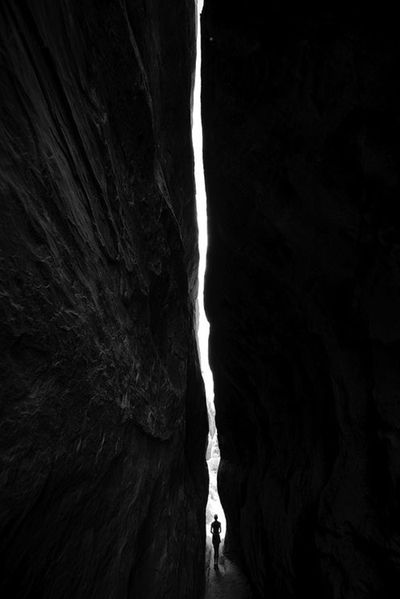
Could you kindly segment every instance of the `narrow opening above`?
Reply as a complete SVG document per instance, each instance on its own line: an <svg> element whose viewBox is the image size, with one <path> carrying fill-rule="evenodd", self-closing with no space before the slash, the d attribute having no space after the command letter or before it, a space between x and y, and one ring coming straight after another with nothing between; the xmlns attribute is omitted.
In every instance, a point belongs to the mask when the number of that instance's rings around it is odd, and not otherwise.
<svg viewBox="0 0 400 599"><path fill-rule="evenodd" d="M209 326L204 309L204 280L206 264L207 244L207 208L202 155L202 131L200 98L201 74L200 16L204 0L198 0L197 7L197 54L194 89L192 134L195 164L196 199L197 211L197 218L199 233L199 282L198 305L198 339L202 374L205 385L209 424L209 441L207 451L207 460L210 478L208 501L206 511L206 530L209 538L210 525L216 513L222 525L222 538L224 538L226 530L226 521L217 490L217 473L220 457L217 434L215 422L214 394L212 373L208 361L208 348Z"/></svg>

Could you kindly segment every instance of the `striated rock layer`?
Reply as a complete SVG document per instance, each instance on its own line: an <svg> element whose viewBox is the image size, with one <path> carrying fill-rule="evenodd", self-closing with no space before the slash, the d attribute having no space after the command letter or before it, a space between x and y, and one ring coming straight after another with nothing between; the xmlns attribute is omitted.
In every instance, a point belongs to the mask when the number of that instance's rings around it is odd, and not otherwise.
<svg viewBox="0 0 400 599"><path fill-rule="evenodd" d="M399 81L400 62L397 23L392 13L353 9L285 10L282 4L250 1L241 12L226 0L206 0L202 23L203 55L202 59L204 150L210 238L206 298L211 327L210 349L215 380L216 416L222 460L219 476L220 495L228 518L229 551L241 558L259 596L280 599L309 597L359 599L396 597L400 586L400 451L400 245L398 209L400 160Z"/></svg>
<svg viewBox="0 0 400 599"><path fill-rule="evenodd" d="M195 339L194 320L197 268L197 254L190 110L195 47L194 3L190 0L171 3L123 1L58 0L4 1L0 7L0 183L2 199L0 206L1 345L0 484L0 595L11 598L200 598L204 568L204 518L207 476L204 457L207 434L207 417Z"/></svg>

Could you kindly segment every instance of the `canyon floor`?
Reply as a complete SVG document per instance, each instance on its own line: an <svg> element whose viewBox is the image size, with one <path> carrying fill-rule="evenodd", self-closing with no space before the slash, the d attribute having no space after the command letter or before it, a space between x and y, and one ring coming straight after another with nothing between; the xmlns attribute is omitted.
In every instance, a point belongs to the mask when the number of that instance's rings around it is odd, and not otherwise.
<svg viewBox="0 0 400 599"><path fill-rule="evenodd" d="M221 551L219 559L218 569L214 569L213 562L213 551L210 539L207 539L206 558L206 590L205 599L252 599L252 594L248 583L244 576L236 565L225 556L223 552L223 543L221 546Z"/></svg>

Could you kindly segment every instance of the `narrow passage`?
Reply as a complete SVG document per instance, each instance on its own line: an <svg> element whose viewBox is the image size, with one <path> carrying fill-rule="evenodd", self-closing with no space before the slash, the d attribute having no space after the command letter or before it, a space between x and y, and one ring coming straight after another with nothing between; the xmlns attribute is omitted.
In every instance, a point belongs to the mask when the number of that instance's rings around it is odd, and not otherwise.
<svg viewBox="0 0 400 599"><path fill-rule="evenodd" d="M222 536L225 536L226 522L222 507L219 499L217 487L217 472L219 461L218 439L215 427L215 418L213 396L213 382L212 375L208 362L208 343L209 325L205 315L203 303L204 278L207 248L207 213L202 154L202 132L200 102L200 63L201 59L200 26L199 16L203 5L203 0L197 0L197 55L194 92L192 136L195 161L196 196L197 210L197 218L199 230L199 271L198 278L199 284L198 299L198 336L202 373L205 385L210 427L210 434L207 460L209 469L210 481L210 490L206 513L207 533L206 558L206 599L252 599L248 584L237 567L223 555L223 542L221 543L218 569L214 569L213 551L209 529L215 513L217 513L222 525Z"/></svg>
<svg viewBox="0 0 400 599"><path fill-rule="evenodd" d="M213 551L210 538L208 538L206 549L206 590L205 599L252 599L252 596L249 585L241 572L223 553L223 544L221 544L220 551L220 555L218 569L214 569L213 560Z"/></svg>

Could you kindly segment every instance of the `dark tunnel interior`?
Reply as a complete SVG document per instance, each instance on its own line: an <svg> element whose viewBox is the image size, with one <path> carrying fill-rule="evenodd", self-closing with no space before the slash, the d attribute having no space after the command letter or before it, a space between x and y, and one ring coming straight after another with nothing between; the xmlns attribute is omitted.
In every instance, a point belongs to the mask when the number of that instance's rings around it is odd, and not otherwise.
<svg viewBox="0 0 400 599"><path fill-rule="evenodd" d="M196 1L114 0L5 0L0 5L0 462L0 595L12 599L305 599L397 599L400 583L400 245L398 208L400 163L400 43L394 10L321 5L318 9L252 0L241 6L226 0L205 0L201 20L201 106L209 239L204 300L210 327L209 356L214 378L216 424L221 455L217 484L228 526L219 570L210 573L205 528L208 476L206 458L209 424L197 342L198 267L199 258L191 123L196 52ZM235 567L246 582L246 595L233 583Z"/></svg>

